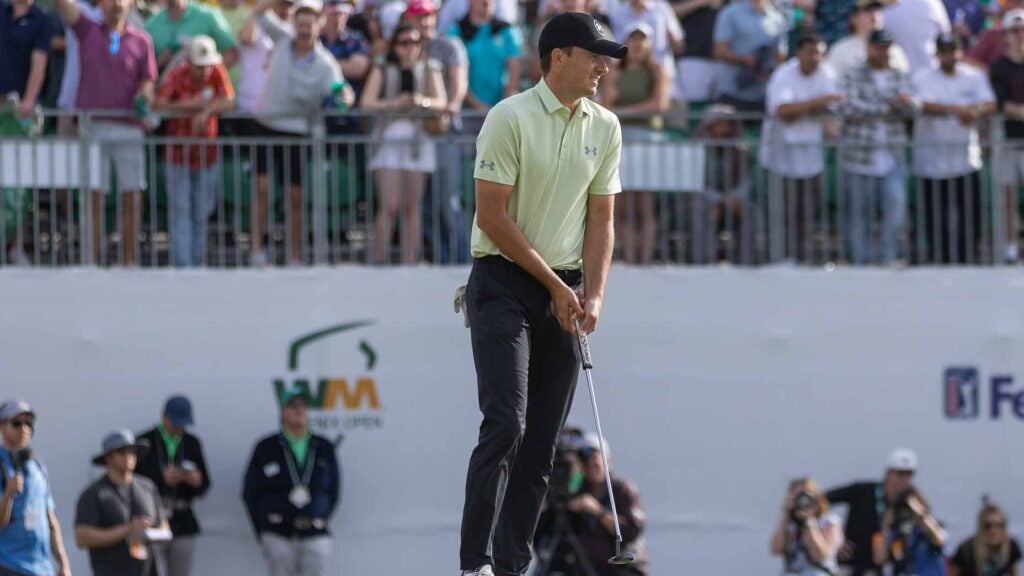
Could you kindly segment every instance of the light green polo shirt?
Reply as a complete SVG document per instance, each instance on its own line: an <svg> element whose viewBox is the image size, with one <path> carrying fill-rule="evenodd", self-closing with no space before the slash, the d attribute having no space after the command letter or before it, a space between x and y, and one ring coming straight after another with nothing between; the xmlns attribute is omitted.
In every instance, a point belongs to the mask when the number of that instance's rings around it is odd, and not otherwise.
<svg viewBox="0 0 1024 576"><path fill-rule="evenodd" d="M620 192L619 166L622 141L620 123L614 114L586 98L581 101L574 116L555 96L542 79L535 87L502 101L489 111L477 140L477 154L474 173L475 179L514 186L507 211L543 259L552 269L577 269L581 268L588 194L608 195ZM500 255L500 251L479 227L475 217L472 232L472 256L477 257Z"/></svg>
<svg viewBox="0 0 1024 576"><path fill-rule="evenodd" d="M153 40L154 50L157 57L167 48L175 52L180 49L183 39L203 35L209 36L215 41L218 51L222 52L236 45L235 40L228 23L220 13L215 9L191 0L178 21L170 20L166 8L147 21L146 30Z"/></svg>

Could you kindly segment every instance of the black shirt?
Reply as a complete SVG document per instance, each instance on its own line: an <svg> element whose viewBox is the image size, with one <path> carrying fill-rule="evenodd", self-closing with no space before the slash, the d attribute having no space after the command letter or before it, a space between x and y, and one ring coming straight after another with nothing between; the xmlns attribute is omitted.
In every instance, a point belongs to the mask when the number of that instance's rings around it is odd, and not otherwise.
<svg viewBox="0 0 1024 576"><path fill-rule="evenodd" d="M872 538L875 533L880 532L886 504L881 482L861 482L829 490L826 495L832 504L844 503L848 505L848 510L845 527L845 538L853 547L853 559L846 564L853 568L855 575L867 570L874 570L878 568L873 562L872 553Z"/></svg>
<svg viewBox="0 0 1024 576"><path fill-rule="evenodd" d="M1010 545L1009 556L1005 564L994 563L987 566L982 565L982 571L978 572L978 564L975 557L974 542L974 537L968 537L957 549L951 560L952 565L959 568L961 576L1004 576L1009 574L1013 566L1022 559L1022 553L1018 544L1014 539L1010 539Z"/></svg>
<svg viewBox="0 0 1024 576"><path fill-rule="evenodd" d="M1024 63L1017 63L1003 55L990 66L990 80L1000 108L1007 102L1018 104L1024 104ZM1008 139L1024 138L1024 122L1017 120L1005 120L1005 134Z"/></svg>
<svg viewBox="0 0 1024 576"><path fill-rule="evenodd" d="M684 31L685 37L685 48L681 57L713 59L713 33L716 19L720 8L713 8L705 6L680 19L680 23ZM673 7L691 2L695 0L673 0L671 3Z"/></svg>
<svg viewBox="0 0 1024 576"><path fill-rule="evenodd" d="M90 486L79 496L74 524L102 528L113 528L127 523L135 516L149 517L153 526L161 524L164 519L156 486L147 478L135 475L131 483L123 486L115 484L105 475ZM107 548L89 550L90 561L94 576L143 576L147 567L149 576L158 574L154 561L137 560L131 556L126 540ZM154 553L150 550L151 560Z"/></svg>
<svg viewBox="0 0 1024 576"><path fill-rule="evenodd" d="M156 486L168 512L170 526L174 536L191 536L200 532L200 526L192 508L192 501L202 496L209 490L211 483L201 444L197 437L185 431L174 458L174 463L180 468L185 461L193 463L202 476L202 483L197 488L183 483L173 488L165 484L163 478L163 470L168 464L166 447L158 429L155 428L138 436L140 442L147 442L151 448L137 464L136 473L151 479Z"/></svg>

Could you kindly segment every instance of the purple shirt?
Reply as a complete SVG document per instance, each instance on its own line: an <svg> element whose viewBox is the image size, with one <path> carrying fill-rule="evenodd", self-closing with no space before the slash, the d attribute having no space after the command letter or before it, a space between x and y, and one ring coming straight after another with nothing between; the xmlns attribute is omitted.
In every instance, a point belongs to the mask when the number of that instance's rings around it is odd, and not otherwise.
<svg viewBox="0 0 1024 576"><path fill-rule="evenodd" d="M149 36L129 24L115 42L110 29L104 22L95 22L80 16L72 28L80 43L81 78L77 98L77 106L82 109L120 109L131 110L141 81L157 79L157 68L153 46Z"/></svg>

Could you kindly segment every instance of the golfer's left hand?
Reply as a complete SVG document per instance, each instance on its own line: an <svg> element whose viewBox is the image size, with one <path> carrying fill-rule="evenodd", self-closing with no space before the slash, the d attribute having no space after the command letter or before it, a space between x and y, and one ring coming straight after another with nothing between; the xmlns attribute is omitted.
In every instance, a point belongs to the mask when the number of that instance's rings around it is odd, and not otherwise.
<svg viewBox="0 0 1024 576"><path fill-rule="evenodd" d="M595 331L596 329L603 301L599 298L588 298L581 289L578 293L579 300L584 312L584 316L581 322L581 329L585 334L589 334Z"/></svg>

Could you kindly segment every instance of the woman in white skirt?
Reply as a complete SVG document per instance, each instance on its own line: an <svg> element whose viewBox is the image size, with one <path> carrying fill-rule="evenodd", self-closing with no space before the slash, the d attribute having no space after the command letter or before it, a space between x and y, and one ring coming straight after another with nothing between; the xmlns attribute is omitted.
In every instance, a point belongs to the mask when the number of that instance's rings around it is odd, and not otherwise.
<svg viewBox="0 0 1024 576"><path fill-rule="evenodd" d="M400 249L402 264L418 262L422 231L422 198L428 177L436 169L435 148L425 127L424 112L433 111L440 114L447 102L439 63L424 59L423 40L419 31L410 25L403 24L398 26L392 36L385 62L372 68L365 83L361 105L363 109L381 113L374 132L373 151L369 167L373 171L377 192L377 200L371 261L378 263L388 262L393 229L400 214L402 218Z"/></svg>

